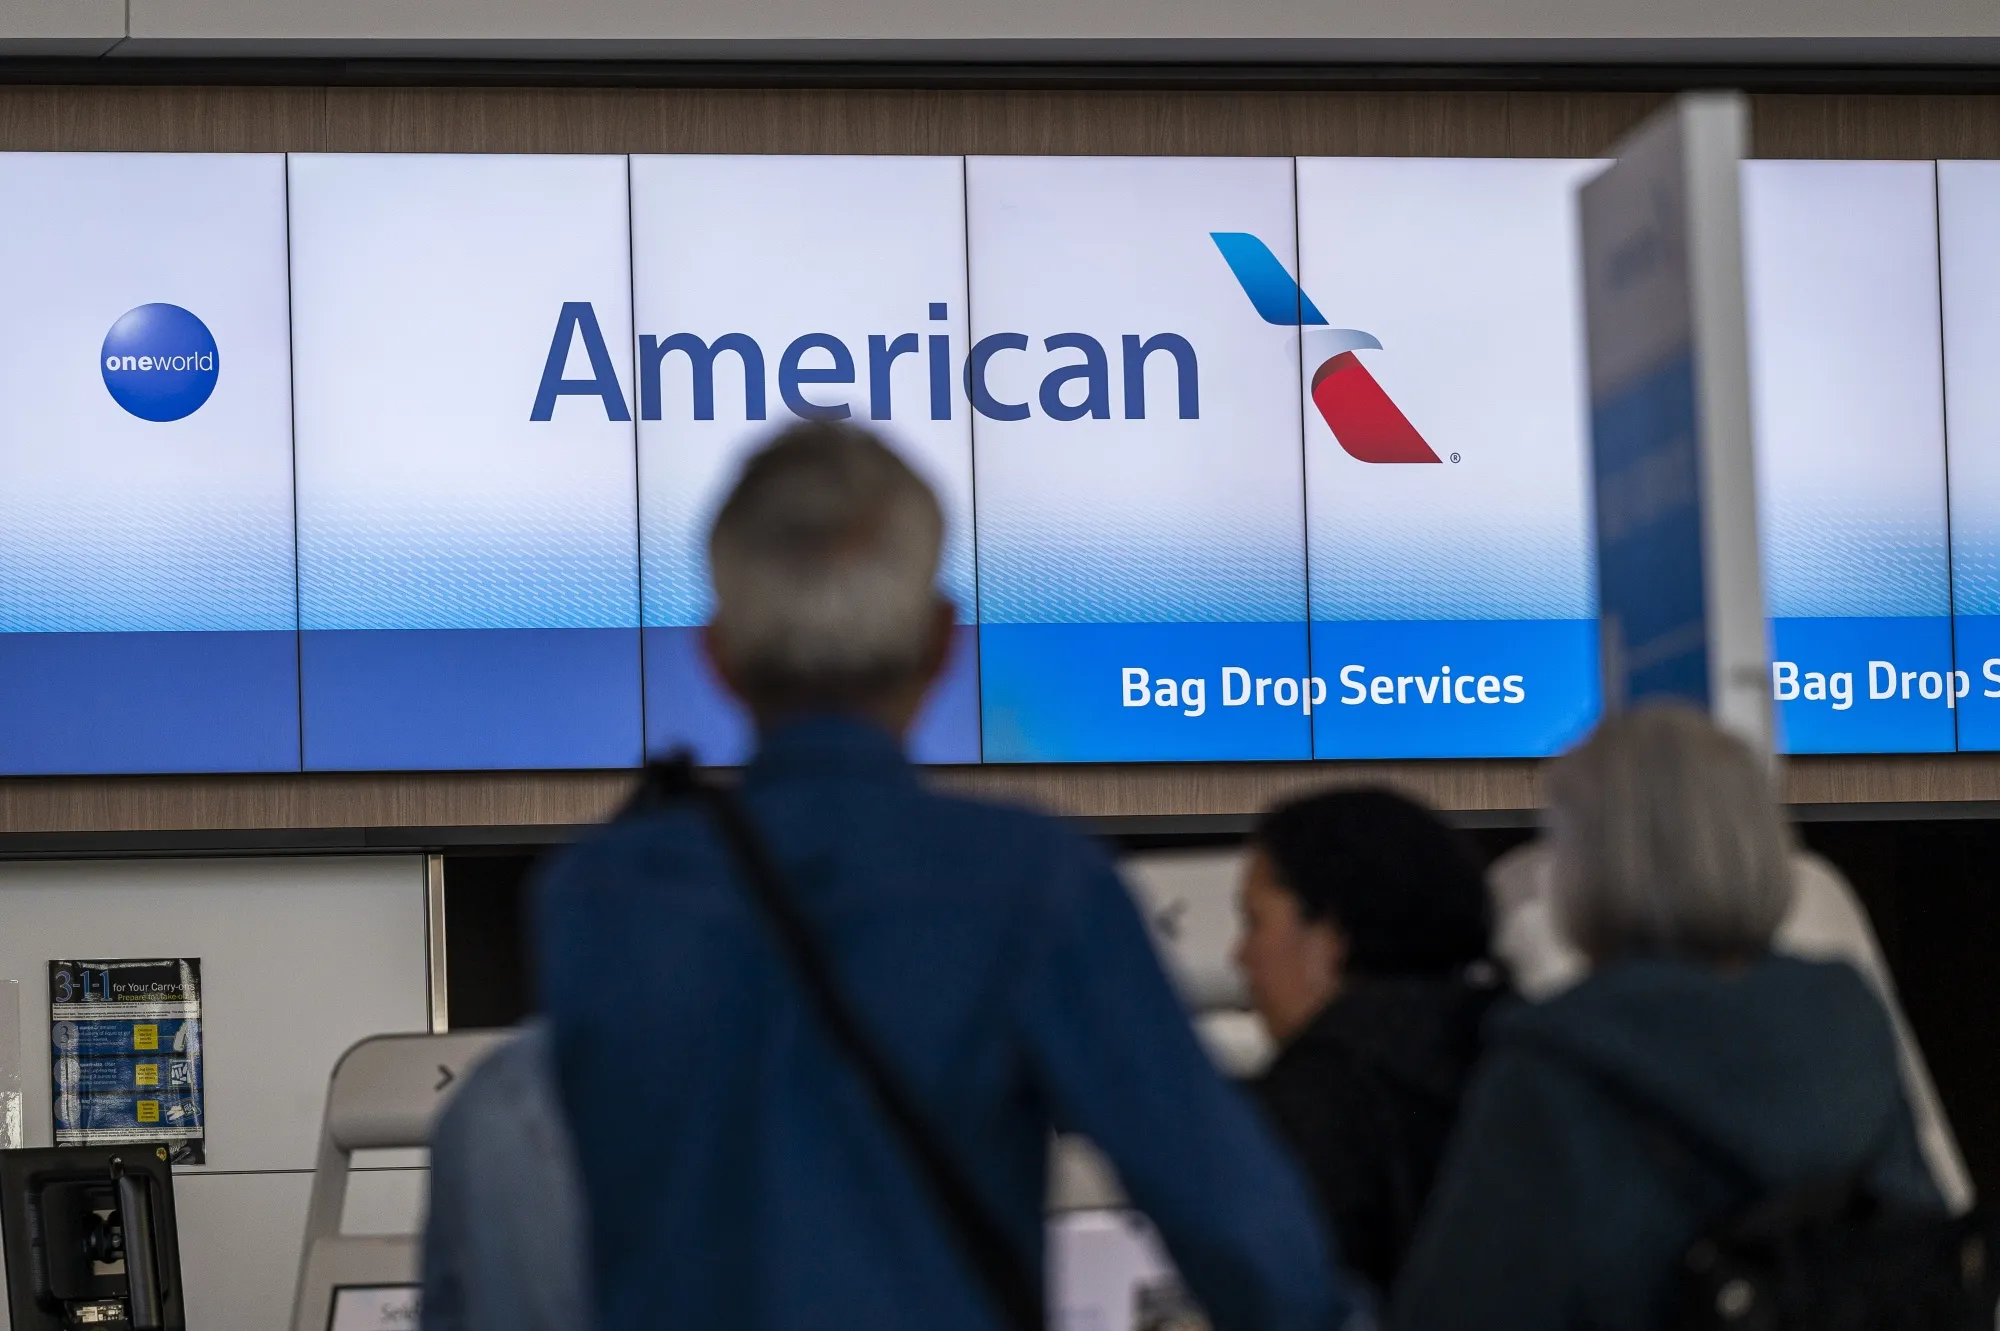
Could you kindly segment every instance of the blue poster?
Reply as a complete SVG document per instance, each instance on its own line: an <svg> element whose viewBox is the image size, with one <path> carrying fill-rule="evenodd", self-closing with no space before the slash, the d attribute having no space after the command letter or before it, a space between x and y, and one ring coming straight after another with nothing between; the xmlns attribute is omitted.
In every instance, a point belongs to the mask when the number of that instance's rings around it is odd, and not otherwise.
<svg viewBox="0 0 2000 1331"><path fill-rule="evenodd" d="M59 1146L166 1142L176 1165L205 1163L200 974L199 958L56 960L49 961L51 1069L55 1144Z"/></svg>

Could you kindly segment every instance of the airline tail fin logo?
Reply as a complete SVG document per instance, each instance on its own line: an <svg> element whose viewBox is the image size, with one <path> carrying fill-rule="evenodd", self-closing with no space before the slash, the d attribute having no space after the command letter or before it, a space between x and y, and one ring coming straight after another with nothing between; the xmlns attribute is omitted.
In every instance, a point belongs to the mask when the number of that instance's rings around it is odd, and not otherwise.
<svg viewBox="0 0 2000 1331"><path fill-rule="evenodd" d="M1216 232L1211 237L1261 318L1275 325L1301 327L1308 357L1319 362L1310 377L1311 398L1343 451L1365 463L1437 463L1441 460L1354 353L1360 349L1381 349L1378 339L1358 329L1334 329L1264 242L1250 233Z"/></svg>

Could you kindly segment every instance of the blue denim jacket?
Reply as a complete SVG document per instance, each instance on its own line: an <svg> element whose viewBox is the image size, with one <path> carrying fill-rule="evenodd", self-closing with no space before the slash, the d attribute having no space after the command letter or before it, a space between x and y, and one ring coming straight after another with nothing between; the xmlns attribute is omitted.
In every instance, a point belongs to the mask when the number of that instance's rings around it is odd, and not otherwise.
<svg viewBox="0 0 2000 1331"><path fill-rule="evenodd" d="M1221 1331L1331 1331L1349 1311L1302 1183L1247 1098L1213 1071L1169 987L1133 904L1100 851L1047 817L934 795L923 787L889 735L857 721L821 717L769 733L744 779L744 800L827 948L848 999L1024 1259L1041 1269L1046 1156L1051 1129L1082 1132L1103 1147ZM703 811L691 806L629 816L563 855L541 885L541 975L585 1185L602 1324L617 1331L934 1331L999 1327L999 1319L889 1127L805 1000Z"/></svg>
<svg viewBox="0 0 2000 1331"><path fill-rule="evenodd" d="M570 1137L557 1097L549 1032L542 1023L530 1023L521 1035L480 1061L442 1113L432 1135L429 1209L423 1245L423 1325L426 1331L582 1331L590 1325L582 1207Z"/></svg>

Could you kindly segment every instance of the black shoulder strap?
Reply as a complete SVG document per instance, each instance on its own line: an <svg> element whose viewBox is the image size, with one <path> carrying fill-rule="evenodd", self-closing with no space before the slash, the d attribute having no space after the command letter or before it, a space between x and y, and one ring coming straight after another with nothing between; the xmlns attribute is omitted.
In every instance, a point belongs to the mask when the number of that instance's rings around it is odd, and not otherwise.
<svg viewBox="0 0 2000 1331"><path fill-rule="evenodd" d="M1680 1123L1636 1092L1563 1050L1537 1042L1537 1049L1574 1072L1606 1099L1621 1109L1649 1144L1649 1152L1659 1159L1663 1146L1678 1162L1671 1172L1673 1184L1685 1199L1694 1196L1690 1166L1696 1166L1728 1187L1744 1203L1753 1203L1769 1189L1749 1166L1687 1126ZM1893 1146L1898 1123L1893 1117L1877 1133L1858 1160L1848 1170L1830 1179L1817 1180L1805 1186L1816 1191L1830 1184L1841 1190L1865 1189L1867 1175Z"/></svg>
<svg viewBox="0 0 2000 1331"><path fill-rule="evenodd" d="M699 777L685 753L649 764L637 804L695 801L711 814L792 971L837 1046L857 1070L949 1224L964 1259L977 1272L1012 1331L1043 1331L1045 1313L1041 1285L930 1129L880 1050L874 1045L836 981L825 950L787 888L783 874L742 805L732 793Z"/></svg>
<svg viewBox="0 0 2000 1331"><path fill-rule="evenodd" d="M1763 1188L1747 1167L1667 1115L1662 1109L1560 1045L1539 1040L1532 1042L1536 1051L1574 1074L1624 1117L1638 1136L1642 1151L1660 1172L1678 1202L1699 1220L1713 1208L1703 1189L1704 1177L1721 1183L1739 1205L1754 1201Z"/></svg>

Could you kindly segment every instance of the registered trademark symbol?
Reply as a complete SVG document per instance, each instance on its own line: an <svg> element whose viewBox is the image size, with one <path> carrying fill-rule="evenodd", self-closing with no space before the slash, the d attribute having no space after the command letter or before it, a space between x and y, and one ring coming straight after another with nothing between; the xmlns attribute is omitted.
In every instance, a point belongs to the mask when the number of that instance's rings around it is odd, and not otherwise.
<svg viewBox="0 0 2000 1331"><path fill-rule="evenodd" d="M1460 462L1462 456L1458 453L1454 452L1450 454L1450 461L1455 464Z"/></svg>

